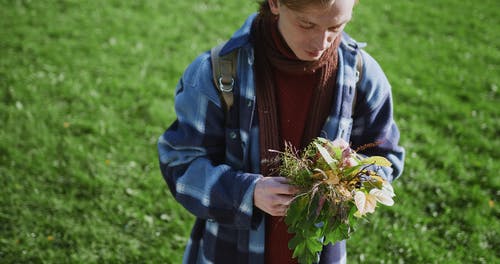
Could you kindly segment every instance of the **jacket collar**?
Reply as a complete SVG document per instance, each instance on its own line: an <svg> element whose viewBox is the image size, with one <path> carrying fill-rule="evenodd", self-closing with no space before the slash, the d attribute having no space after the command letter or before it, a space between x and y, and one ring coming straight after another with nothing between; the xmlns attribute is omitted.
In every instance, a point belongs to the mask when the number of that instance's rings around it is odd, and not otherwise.
<svg viewBox="0 0 500 264"><path fill-rule="evenodd" d="M248 17L244 23L233 35L220 51L220 55L224 55L229 53L235 49L239 48L248 43L249 43L252 24L257 14L255 13Z"/></svg>

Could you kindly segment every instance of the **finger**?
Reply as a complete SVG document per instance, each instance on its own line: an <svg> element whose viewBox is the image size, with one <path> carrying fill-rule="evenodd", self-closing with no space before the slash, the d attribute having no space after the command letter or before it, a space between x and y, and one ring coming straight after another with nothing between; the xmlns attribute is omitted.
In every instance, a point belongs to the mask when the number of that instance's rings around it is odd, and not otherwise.
<svg viewBox="0 0 500 264"><path fill-rule="evenodd" d="M294 196L286 195L278 195L276 199L278 203L276 204L281 205L287 207L289 206L294 198Z"/></svg>
<svg viewBox="0 0 500 264"><path fill-rule="evenodd" d="M280 214L281 214L287 210L292 200L292 198L288 197L273 197L273 198L268 205L268 207L267 209L274 215L279 213Z"/></svg>
<svg viewBox="0 0 500 264"><path fill-rule="evenodd" d="M273 191L278 194L289 195L293 195L299 192L299 189L295 186L289 184L283 183L276 183L273 187L274 190Z"/></svg>
<svg viewBox="0 0 500 264"><path fill-rule="evenodd" d="M288 206L282 205L277 205L270 209L268 213L273 216L285 216L288 209Z"/></svg>
<svg viewBox="0 0 500 264"><path fill-rule="evenodd" d="M279 176L280 177L273 177L273 180L274 178L277 182L284 183L288 183L290 182L290 178L289 180L288 178Z"/></svg>
<svg viewBox="0 0 500 264"><path fill-rule="evenodd" d="M273 216L286 216L286 210L276 210L278 211L274 211L270 214Z"/></svg>
<svg viewBox="0 0 500 264"><path fill-rule="evenodd" d="M292 181L288 178L284 177L273 177L275 178L282 184L288 186L288 189L285 194L295 194L299 192L301 190L298 187L290 184L291 182Z"/></svg>

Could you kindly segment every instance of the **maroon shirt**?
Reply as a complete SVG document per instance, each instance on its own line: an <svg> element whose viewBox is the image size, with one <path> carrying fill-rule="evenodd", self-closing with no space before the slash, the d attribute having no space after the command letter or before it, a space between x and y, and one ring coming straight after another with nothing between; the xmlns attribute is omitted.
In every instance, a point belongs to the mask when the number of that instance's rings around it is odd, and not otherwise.
<svg viewBox="0 0 500 264"><path fill-rule="evenodd" d="M290 142L297 150L300 146L308 116L314 88L318 85L319 79L319 74L307 74L299 75L286 73L275 69L275 81L277 92L280 133L282 140ZM284 217L278 217L268 216L266 228L266 250L265 263L297 263L297 259L292 259L293 252L288 248L288 243L294 234L287 233L287 226L284 221Z"/></svg>

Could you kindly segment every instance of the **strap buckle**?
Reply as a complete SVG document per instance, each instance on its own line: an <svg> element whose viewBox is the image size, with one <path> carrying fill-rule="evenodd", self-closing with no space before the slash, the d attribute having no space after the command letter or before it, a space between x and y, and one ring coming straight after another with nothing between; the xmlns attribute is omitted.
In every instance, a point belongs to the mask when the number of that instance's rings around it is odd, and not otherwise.
<svg viewBox="0 0 500 264"><path fill-rule="evenodd" d="M219 83L220 90L223 92L231 92L233 91L234 83L234 78L231 78L231 79L230 83L223 84L223 77L221 76L218 81Z"/></svg>

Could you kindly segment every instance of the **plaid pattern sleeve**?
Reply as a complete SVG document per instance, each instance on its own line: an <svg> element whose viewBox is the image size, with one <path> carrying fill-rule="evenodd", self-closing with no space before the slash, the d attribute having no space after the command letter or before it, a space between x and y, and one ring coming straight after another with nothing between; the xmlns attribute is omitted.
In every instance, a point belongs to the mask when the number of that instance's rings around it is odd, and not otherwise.
<svg viewBox="0 0 500 264"><path fill-rule="evenodd" d="M403 169L405 152L403 148L398 145L400 134L393 117L393 105L391 91L391 87L384 73L379 65L369 54L362 52L364 64L362 78L358 93L359 93L354 115L354 119L351 136L352 145L356 148L367 144L376 143L375 147L368 147L360 153L369 156L377 155L386 157L393 165L389 168L383 167L385 178L391 181L395 179L401 175Z"/></svg>
<svg viewBox="0 0 500 264"><path fill-rule="evenodd" d="M212 220L220 224L246 229L250 228L253 211L253 191L256 181L260 176L256 174L239 172L223 162L225 149L224 138L224 117L215 88L200 89L199 84L211 85L208 56L200 56L186 71L176 89L175 104L177 119L160 138L158 145L161 171L175 199L198 218Z"/></svg>

